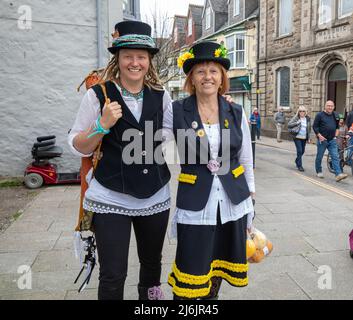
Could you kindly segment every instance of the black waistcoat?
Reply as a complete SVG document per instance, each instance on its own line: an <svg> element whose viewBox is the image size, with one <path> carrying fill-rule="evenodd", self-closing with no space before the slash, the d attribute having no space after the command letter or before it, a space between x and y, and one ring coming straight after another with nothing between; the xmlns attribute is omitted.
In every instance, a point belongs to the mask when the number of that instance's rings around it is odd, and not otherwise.
<svg viewBox="0 0 353 320"><path fill-rule="evenodd" d="M152 153L152 150L146 150L145 139L146 139L145 122L146 121L153 125L153 131L149 133L153 135L162 128L163 120L163 99L164 91L159 91L151 89L145 86L144 90L142 114L139 123L135 118L123 100L118 89L113 82L109 81L106 84L107 95L111 102L116 101L122 106L122 116L112 128L108 134L103 137L101 149L103 156L99 162L95 172L95 177L97 181L105 187L112 190L133 196L137 198L147 198L153 195L165 185L170 180L170 172L165 162L162 164L157 164L152 154L144 154L140 156L141 162L137 163L128 164L123 161L123 149L135 139L142 141L142 145L141 150L135 149L131 154L137 150L140 153L148 152ZM104 98L101 86L97 85L92 88L95 92L100 102L101 111L104 105ZM127 141L122 141L123 134L129 129L134 129L135 136L133 136ZM156 148L161 149L160 145L162 141L155 141L152 136L148 137L153 145L153 155ZM145 160L149 158L153 159L150 162Z"/></svg>
<svg viewBox="0 0 353 320"><path fill-rule="evenodd" d="M196 96L194 95L185 99L173 102L173 121L174 135L177 140L181 140L178 136L177 129L191 129L196 136L196 146L190 145L189 140L185 139L185 162L184 165L181 152L182 141L178 141L179 156L181 157L181 173L186 175L186 181L179 176L179 181L176 204L178 208L195 211L202 210L206 205L209 197L212 184L215 177L207 167L207 163L211 156L207 150L208 141L207 134L203 135L204 129L197 107ZM217 175L230 199L233 204L238 204L250 196L249 189L238 159L238 154L242 145L242 132L241 128L242 118L242 107L239 105L227 103L223 97L219 96L218 100L219 108L219 118L221 130L228 130L230 137L230 144L223 147L228 147L229 152L227 157L223 157L223 164L227 162L229 169L223 175ZM222 160L222 140L218 156L218 160ZM189 156L197 158L195 164L190 164ZM206 152L200 152L206 145ZM205 153L206 157L202 158ZM194 183L191 182L193 177ZM187 181L190 177L191 181Z"/></svg>

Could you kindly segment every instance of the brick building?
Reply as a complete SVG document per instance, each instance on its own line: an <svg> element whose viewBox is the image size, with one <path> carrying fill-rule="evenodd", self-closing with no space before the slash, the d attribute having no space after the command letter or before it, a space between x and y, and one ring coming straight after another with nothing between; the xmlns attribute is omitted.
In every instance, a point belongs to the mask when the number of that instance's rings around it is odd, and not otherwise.
<svg viewBox="0 0 353 320"><path fill-rule="evenodd" d="M327 99L335 101L337 113L344 113L352 109L353 97L353 85L351 81L351 75L353 71L353 20L352 16L353 8L353 1L349 0L262 0L260 4L259 58L258 63L259 68L258 87L258 98L255 102L260 108L261 115L263 119L263 130L269 135L273 135L275 129L273 121L273 114L281 105L289 117L295 113L299 105L303 105L307 107L311 116L322 110Z"/></svg>

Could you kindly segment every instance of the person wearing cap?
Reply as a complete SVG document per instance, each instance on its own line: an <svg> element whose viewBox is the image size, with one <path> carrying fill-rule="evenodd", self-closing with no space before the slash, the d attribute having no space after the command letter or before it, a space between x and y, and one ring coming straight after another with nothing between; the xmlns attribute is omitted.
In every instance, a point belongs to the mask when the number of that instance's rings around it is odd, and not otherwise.
<svg viewBox="0 0 353 320"><path fill-rule="evenodd" d="M170 174L166 163L156 162L153 156L160 146L161 141L154 141L150 147L145 141L149 123L153 135L164 126L166 110L171 108L171 98L161 85L151 59L158 51L151 36L151 28L148 24L137 21L124 21L116 24L112 44L107 50L113 55L103 73L100 85L96 85L89 89L83 98L68 140L73 152L79 156L90 156L101 142L99 161L85 195L83 206L85 211L93 213L93 225L97 246L100 269L99 276L98 300L121 300L124 296L124 286L127 273L131 225L134 229L140 266L138 292L140 300L156 300L164 298L160 286L162 249L168 222L170 206L170 192L168 183ZM138 153L134 149L133 161L128 162L130 155L123 152L133 141L140 141L141 149Z"/></svg>
<svg viewBox="0 0 353 320"><path fill-rule="evenodd" d="M226 280L230 285L242 287L248 285L246 249L247 229L251 227L254 214L252 196L255 192L251 139L247 118L241 105L227 102L222 95L229 90L229 81L227 74L230 64L225 47L214 42L204 41L196 44L178 59L178 65L183 68L186 77L184 89L191 95L185 99L173 102L173 129L178 148L181 163L175 213L172 223L172 235L177 236L176 257L168 281L173 290L174 299L216 299L222 280ZM186 139L181 135L182 131L189 134ZM187 153L183 152L184 143Z"/></svg>

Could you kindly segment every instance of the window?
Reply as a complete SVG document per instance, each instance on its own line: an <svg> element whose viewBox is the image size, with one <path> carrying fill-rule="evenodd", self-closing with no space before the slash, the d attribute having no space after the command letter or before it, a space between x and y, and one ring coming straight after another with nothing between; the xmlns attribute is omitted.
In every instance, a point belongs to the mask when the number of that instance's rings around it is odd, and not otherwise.
<svg viewBox="0 0 353 320"><path fill-rule="evenodd" d="M320 0L319 3L319 25L325 24L330 22L332 18L332 0Z"/></svg>
<svg viewBox="0 0 353 320"><path fill-rule="evenodd" d="M240 14L240 0L234 0L233 3L234 7L234 11L233 15L236 16Z"/></svg>
<svg viewBox="0 0 353 320"><path fill-rule="evenodd" d="M174 29L174 43L177 43L178 41L178 36L177 38L178 34L178 30L177 25Z"/></svg>
<svg viewBox="0 0 353 320"><path fill-rule="evenodd" d="M277 74L277 107L289 107L290 105L290 69L287 67L283 67L278 69Z"/></svg>
<svg viewBox="0 0 353 320"><path fill-rule="evenodd" d="M192 17L190 17L188 21L188 36L191 36L192 34L192 28L193 30L192 25Z"/></svg>
<svg viewBox="0 0 353 320"><path fill-rule="evenodd" d="M205 26L206 30L210 28L211 24L211 9L212 8L208 7L206 9L206 17Z"/></svg>
<svg viewBox="0 0 353 320"><path fill-rule="evenodd" d="M279 36L289 34L292 32L292 0L279 0L279 25L279 30L278 34Z"/></svg>
<svg viewBox="0 0 353 320"><path fill-rule="evenodd" d="M353 1L351 0L339 0L338 3L338 17L340 18L348 16L352 14L353 10Z"/></svg>
<svg viewBox="0 0 353 320"><path fill-rule="evenodd" d="M228 58L230 59L231 63L231 68L244 68L245 66L245 34L236 34L228 37L226 37L226 47L228 50Z"/></svg>
<svg viewBox="0 0 353 320"><path fill-rule="evenodd" d="M123 13L126 14L130 15L134 15L134 0L123 0L122 5L123 9Z"/></svg>

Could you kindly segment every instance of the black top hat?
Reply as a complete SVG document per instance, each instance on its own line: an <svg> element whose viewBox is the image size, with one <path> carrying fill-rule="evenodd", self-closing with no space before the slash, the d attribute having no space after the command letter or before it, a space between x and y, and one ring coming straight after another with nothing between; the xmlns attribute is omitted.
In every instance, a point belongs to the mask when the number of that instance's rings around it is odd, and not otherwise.
<svg viewBox="0 0 353 320"><path fill-rule="evenodd" d="M138 21L125 21L115 24L115 32L113 36L112 46L107 49L114 55L118 50L122 48L133 49L143 49L148 51L153 54L158 53L159 49L155 47L155 44L151 36L151 26L145 23Z"/></svg>
<svg viewBox="0 0 353 320"><path fill-rule="evenodd" d="M227 57L227 50L224 46L214 42L208 41L204 41L196 44L188 51L191 53L191 57L186 59L183 64L183 70L185 74L189 73L189 72L195 64L202 63L207 61L211 61L219 63L228 71L230 67L230 61Z"/></svg>

